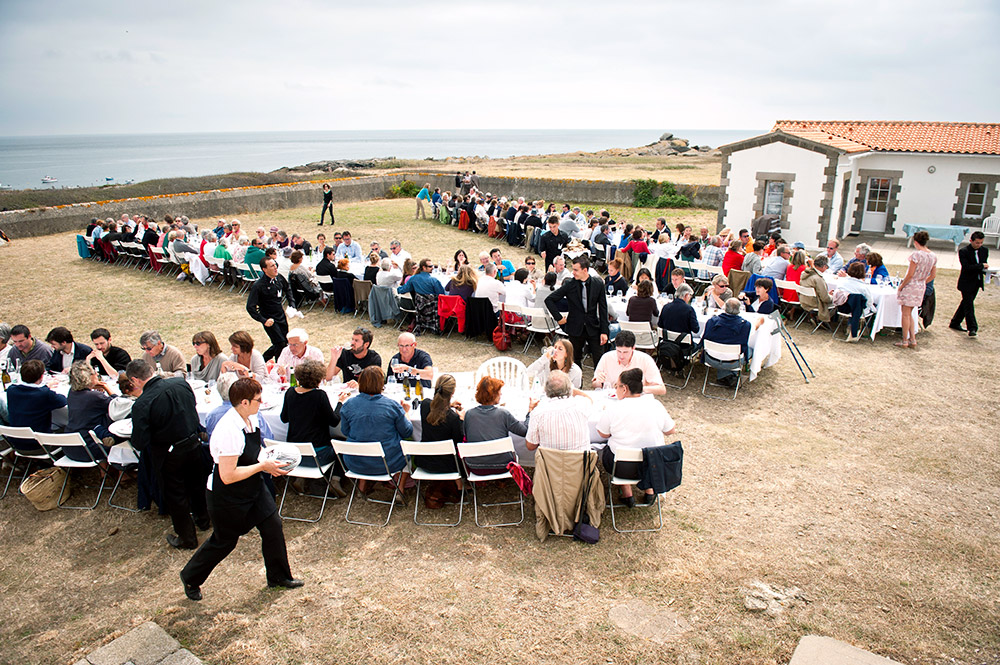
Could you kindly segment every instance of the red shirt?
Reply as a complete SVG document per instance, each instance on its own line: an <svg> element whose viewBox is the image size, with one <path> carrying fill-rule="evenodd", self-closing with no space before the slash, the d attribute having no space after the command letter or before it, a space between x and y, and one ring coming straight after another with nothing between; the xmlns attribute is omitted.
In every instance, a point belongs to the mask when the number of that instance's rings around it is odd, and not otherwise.
<svg viewBox="0 0 1000 665"><path fill-rule="evenodd" d="M736 251L730 249L725 252L722 265L723 274L728 276L731 269L741 270L742 266L744 255Z"/></svg>

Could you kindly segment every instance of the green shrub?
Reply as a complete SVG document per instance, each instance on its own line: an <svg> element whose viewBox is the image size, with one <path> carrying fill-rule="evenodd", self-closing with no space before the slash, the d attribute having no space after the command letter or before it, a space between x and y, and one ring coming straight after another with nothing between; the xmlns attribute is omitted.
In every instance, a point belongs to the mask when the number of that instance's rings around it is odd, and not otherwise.
<svg viewBox="0 0 1000 665"><path fill-rule="evenodd" d="M386 198L408 198L415 197L420 189L415 182L408 180L403 180L397 185L390 187L386 194Z"/></svg>
<svg viewBox="0 0 1000 665"><path fill-rule="evenodd" d="M633 203L634 207L654 207L656 200L655 192L659 185L656 180L648 179L637 179L632 181L635 187L634 192L634 199Z"/></svg>
<svg viewBox="0 0 1000 665"><path fill-rule="evenodd" d="M677 208L682 207L690 207L691 203L687 196L676 194L676 188L673 183L666 181L660 183L651 179L638 179L632 181L635 185L633 207Z"/></svg>
<svg viewBox="0 0 1000 665"><path fill-rule="evenodd" d="M691 203L690 199L684 195L676 194L663 194L657 198L655 207L660 208L677 208L690 207Z"/></svg>

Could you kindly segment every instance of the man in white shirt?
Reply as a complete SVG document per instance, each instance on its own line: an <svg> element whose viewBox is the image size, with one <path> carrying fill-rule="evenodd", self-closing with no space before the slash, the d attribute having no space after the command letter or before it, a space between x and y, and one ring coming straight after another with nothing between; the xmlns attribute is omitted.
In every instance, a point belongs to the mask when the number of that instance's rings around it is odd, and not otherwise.
<svg viewBox="0 0 1000 665"><path fill-rule="evenodd" d="M380 269L376 276L376 285L381 286L390 286L394 291L400 284L402 280L402 273L401 269L393 264L391 258L384 258L381 262Z"/></svg>
<svg viewBox="0 0 1000 665"><path fill-rule="evenodd" d="M573 397L573 386L568 375L560 370L551 370L545 385L545 394L547 399L543 401L532 412L526 437L526 448L533 451L539 447L561 450L586 450L590 448L590 432L588 411L584 403L589 404L585 399Z"/></svg>
<svg viewBox="0 0 1000 665"><path fill-rule="evenodd" d="M667 393L658 368L651 356L635 349L635 335L631 331L622 330L615 339L615 350L605 353L600 360L595 370L592 384L594 388L613 388L619 376L623 371L634 368L641 370L643 377L643 393L654 395L663 395Z"/></svg>
<svg viewBox="0 0 1000 665"><path fill-rule="evenodd" d="M402 269L403 265L407 259L411 259L410 253L402 249L400 242L394 238L390 243L390 254L388 258L397 267Z"/></svg>
<svg viewBox="0 0 1000 665"><path fill-rule="evenodd" d="M561 286L564 281L573 277L572 272L566 268L566 263L563 255L559 255L554 259L550 270L556 273L556 287Z"/></svg>
<svg viewBox="0 0 1000 665"><path fill-rule="evenodd" d="M287 335L288 344L282 351L276 363L276 371L279 376L289 376L296 366L307 360L317 360L320 364L324 362L323 352L319 348L308 346L309 335L303 328L296 328L289 331Z"/></svg>
<svg viewBox="0 0 1000 665"><path fill-rule="evenodd" d="M505 303L511 305L516 305L522 307L527 307L531 306L534 300L534 295L532 291L531 286L527 281L529 271L525 268L520 268L515 272L511 281L505 283Z"/></svg>
<svg viewBox="0 0 1000 665"><path fill-rule="evenodd" d="M497 269L495 264L490 262L485 265L484 269L485 275L479 278L474 296L478 298L489 298L493 305L494 311L498 311L500 306L500 297L505 294L504 284L496 278Z"/></svg>
<svg viewBox="0 0 1000 665"><path fill-rule="evenodd" d="M829 269L835 276L844 266L844 260L838 253L840 242L836 239L832 239L827 243L826 254L828 259Z"/></svg>

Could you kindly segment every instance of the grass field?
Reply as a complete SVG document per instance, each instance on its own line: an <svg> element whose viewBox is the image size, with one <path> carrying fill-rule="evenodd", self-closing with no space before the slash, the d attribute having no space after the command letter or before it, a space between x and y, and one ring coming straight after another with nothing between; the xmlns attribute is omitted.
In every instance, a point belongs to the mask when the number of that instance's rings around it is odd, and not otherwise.
<svg viewBox="0 0 1000 665"><path fill-rule="evenodd" d="M700 396L701 368L686 390L662 397L686 450L683 485L668 495L664 530L651 534L616 535L605 512L601 543L589 547L557 538L541 544L535 538L531 511L520 529L478 529L469 515L458 529L416 527L404 508L384 530L344 524L344 502L332 503L319 525L285 522L292 571L307 581L301 591L267 591L257 536L248 536L207 582L202 603L185 601L177 574L188 556L165 545L169 519L114 510L38 512L13 493L0 502L0 663L72 663L103 642L152 619L208 663L427 662L785 664L802 634L825 634L906 663L1000 663L1000 419L996 402L997 289L979 295L980 336L974 340L946 328L958 300L953 270L938 273L938 317L914 351L893 348L894 335L852 345L796 330L795 339L818 376L806 385L788 354L743 390L734 404L706 400ZM159 276L78 259L72 233L17 241L0 250L1 320L27 324L39 338L56 325L68 325L81 340L97 325L109 327L117 343L137 355L139 333L153 327L189 356L193 332L210 329L221 339L242 328L266 347L263 330L246 315L242 298ZM363 246L397 237L412 254L442 260L460 246L473 256L493 242L430 222L411 220L411 201L374 201L337 207L338 230L350 229ZM491 346L425 336L419 342L445 371L471 370L498 352ZM745 609L740 589L757 580L781 587L800 587L805 598L775 618ZM301 322L324 353L346 339L359 320L316 310ZM626 621L638 625L653 614L673 613L690 629L664 641L645 640L619 627L617 606L627 606ZM313 209L244 216L244 227L270 224L315 237ZM714 223L715 211L688 210L669 214L695 224ZM374 348L386 358L396 341L393 330L376 330ZM617 219L650 220L658 212L617 208ZM525 253L502 246L506 257L520 265Z"/></svg>

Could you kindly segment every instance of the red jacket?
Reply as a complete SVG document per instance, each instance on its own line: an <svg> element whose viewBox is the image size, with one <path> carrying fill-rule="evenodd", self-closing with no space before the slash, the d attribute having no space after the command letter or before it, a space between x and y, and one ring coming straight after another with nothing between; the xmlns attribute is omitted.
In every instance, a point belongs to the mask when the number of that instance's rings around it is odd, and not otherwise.
<svg viewBox="0 0 1000 665"><path fill-rule="evenodd" d="M730 249L726 251L723 260L722 267L724 275L728 276L731 269L735 269L739 270L742 266L744 255Z"/></svg>

